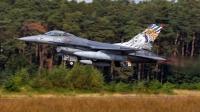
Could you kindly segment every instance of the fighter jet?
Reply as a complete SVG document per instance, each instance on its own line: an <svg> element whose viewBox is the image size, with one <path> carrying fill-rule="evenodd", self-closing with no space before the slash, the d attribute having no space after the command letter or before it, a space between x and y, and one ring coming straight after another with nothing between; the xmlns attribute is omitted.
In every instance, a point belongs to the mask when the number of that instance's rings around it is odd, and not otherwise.
<svg viewBox="0 0 200 112"><path fill-rule="evenodd" d="M37 43L42 44L56 45L57 47L57 52L63 57L62 59L68 61L73 66L74 62L78 62L86 64L90 64L96 66L111 66L111 61L114 61L116 67L132 66L131 65L131 63L155 63L159 60L164 60L166 59L160 57L151 51L152 45L155 40L160 32L162 28L162 26L161 25L151 24L143 31L135 36L130 40L128 42L111 44L94 41L82 38L79 37L63 31L56 30L50 31L42 35L29 36L20 38L18 39L25 42Z"/></svg>

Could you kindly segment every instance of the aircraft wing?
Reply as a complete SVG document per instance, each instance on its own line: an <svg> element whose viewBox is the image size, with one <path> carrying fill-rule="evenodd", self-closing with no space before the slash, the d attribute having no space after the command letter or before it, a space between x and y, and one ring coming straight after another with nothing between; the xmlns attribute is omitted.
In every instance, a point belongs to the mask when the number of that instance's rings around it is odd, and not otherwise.
<svg viewBox="0 0 200 112"><path fill-rule="evenodd" d="M162 61L166 60L166 59L159 57L155 55L150 56L148 55L137 54L132 56L144 57L142 58L147 58L155 60L164 60Z"/></svg>
<svg viewBox="0 0 200 112"><path fill-rule="evenodd" d="M102 50L108 50L121 51L138 51L142 49L131 48L125 47L100 47L94 46L90 46L91 49Z"/></svg>
<svg viewBox="0 0 200 112"><path fill-rule="evenodd" d="M151 52L145 50L133 48L125 47L121 46L123 47L102 47L94 46L90 46L91 49L101 50L116 51L122 51L126 53L128 54L126 55L130 55L140 57L151 59L156 60L166 60L166 59L159 57L155 54ZM135 53L132 53L133 52Z"/></svg>

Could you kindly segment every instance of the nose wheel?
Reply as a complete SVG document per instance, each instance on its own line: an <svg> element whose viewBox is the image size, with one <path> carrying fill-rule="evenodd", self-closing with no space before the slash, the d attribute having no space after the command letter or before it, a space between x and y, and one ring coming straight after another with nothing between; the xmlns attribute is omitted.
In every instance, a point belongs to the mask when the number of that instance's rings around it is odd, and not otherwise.
<svg viewBox="0 0 200 112"><path fill-rule="evenodd" d="M72 67L74 64L74 62L70 61L69 63Z"/></svg>

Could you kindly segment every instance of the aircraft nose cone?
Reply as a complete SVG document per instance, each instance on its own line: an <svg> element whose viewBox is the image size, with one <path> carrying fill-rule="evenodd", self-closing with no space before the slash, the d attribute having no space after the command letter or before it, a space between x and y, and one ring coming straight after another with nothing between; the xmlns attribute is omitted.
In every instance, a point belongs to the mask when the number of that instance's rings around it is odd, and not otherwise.
<svg viewBox="0 0 200 112"><path fill-rule="evenodd" d="M37 40L37 37L33 36L28 36L30 37L26 37L18 38L18 40L19 40L27 42L33 42Z"/></svg>
<svg viewBox="0 0 200 112"><path fill-rule="evenodd" d="M24 37L20 38L18 38L18 40L25 41L26 41L26 38Z"/></svg>

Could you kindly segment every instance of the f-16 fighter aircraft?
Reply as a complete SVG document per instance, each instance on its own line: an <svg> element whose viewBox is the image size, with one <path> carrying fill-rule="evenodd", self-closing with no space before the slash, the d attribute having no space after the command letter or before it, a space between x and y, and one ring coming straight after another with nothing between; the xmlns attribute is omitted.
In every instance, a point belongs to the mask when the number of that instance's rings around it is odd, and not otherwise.
<svg viewBox="0 0 200 112"><path fill-rule="evenodd" d="M131 66L131 63L155 63L159 60L165 60L165 59L158 56L150 51L153 43L162 29L162 26L154 24L149 25L144 31L138 34L130 40L128 42L112 44L99 42L86 39L78 37L63 31L53 30L41 35L30 36L19 38L19 40L27 42L30 42L43 44L56 45L58 49L56 49L58 53L62 54L63 60L67 60L72 66L76 61L86 64L90 64L96 66L111 66L111 61L115 61L114 62L117 68L118 67Z"/></svg>

